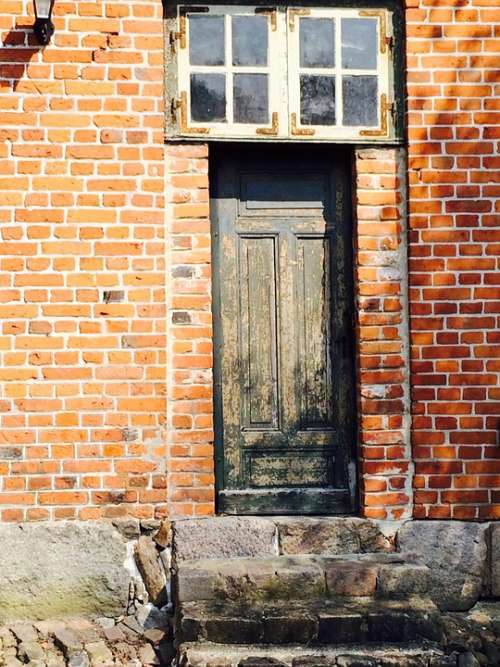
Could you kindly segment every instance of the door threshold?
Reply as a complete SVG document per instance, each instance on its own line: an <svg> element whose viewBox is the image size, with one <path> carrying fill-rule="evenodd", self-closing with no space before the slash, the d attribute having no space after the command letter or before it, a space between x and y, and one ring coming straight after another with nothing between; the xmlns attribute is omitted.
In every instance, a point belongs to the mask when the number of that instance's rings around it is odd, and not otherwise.
<svg viewBox="0 0 500 667"><path fill-rule="evenodd" d="M316 515L323 516L352 515L352 503L349 491L345 489L309 489L278 488L268 490L257 489L229 490L220 491L218 495L218 513L228 515L291 515Z"/></svg>

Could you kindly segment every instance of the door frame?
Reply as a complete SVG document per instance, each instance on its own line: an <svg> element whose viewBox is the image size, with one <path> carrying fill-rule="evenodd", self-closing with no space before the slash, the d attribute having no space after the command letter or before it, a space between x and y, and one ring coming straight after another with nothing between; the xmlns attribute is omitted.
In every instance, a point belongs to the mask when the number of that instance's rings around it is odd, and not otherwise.
<svg viewBox="0 0 500 667"><path fill-rule="evenodd" d="M346 268L350 265L351 270L346 269L345 274L346 297L350 305L351 320L349 324L352 341L347 343L350 348L349 369L352 392L352 403L355 412L347 427L343 428L342 435L346 439L344 453L347 459L347 480L350 506L347 512L343 509L339 511L325 503L324 511L303 512L299 506L278 512L262 509L255 511L248 507L246 500L237 501L231 510L232 514L300 514L305 513L321 515L357 514L359 507L358 478L358 420L356 380L357 375L356 332L354 286L354 259L355 253L353 232L352 199L352 190L350 180L352 172L352 150L341 146L268 144L264 145L227 142L210 145L209 175L210 193L210 218L212 261L212 299L214 355L213 360L215 489L215 505L216 513L228 512L221 507L220 494L224 487L224 470L225 460L224 453L222 392L221 387L223 346L222 339L221 298L221 258L218 240L218 223L216 214L217 184L217 173L221 161L229 157L240 157L244 154L255 157L266 154L290 152L297 156L302 156L312 165L315 155L324 157L334 152L336 162L340 161L345 175L343 193L345 199L343 210L344 240L350 239L350 243L345 243ZM307 502L307 490L298 491L296 502Z"/></svg>
<svg viewBox="0 0 500 667"><path fill-rule="evenodd" d="M415 475L415 460L427 460L428 454L419 440L411 441L409 300L408 295L408 235L414 233L408 228L407 195L407 150L398 146L355 146L350 146L353 165L351 184L355 251L353 261L355 301L358 427L359 515L369 519L399 521L427 516L430 500L424 472ZM215 511L212 352L211 237L209 207L209 166L215 145L202 140L165 144L167 202L165 251L167 283L166 292L166 401L164 442L147 441L153 459L165 452L165 475L156 480L154 488L141 491L145 498L155 500L167 484L167 504L154 506L155 517L212 517Z"/></svg>

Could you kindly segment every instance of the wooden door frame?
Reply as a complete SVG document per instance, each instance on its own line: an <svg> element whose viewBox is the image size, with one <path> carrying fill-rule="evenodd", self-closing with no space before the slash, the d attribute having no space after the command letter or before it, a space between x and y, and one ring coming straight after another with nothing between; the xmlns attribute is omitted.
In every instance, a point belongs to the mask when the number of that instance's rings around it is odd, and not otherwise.
<svg viewBox="0 0 500 667"><path fill-rule="evenodd" d="M227 143L214 145L211 152L209 166L211 225L212 259L212 301L214 356L213 361L214 403L215 502L216 512L219 512L219 492L223 490L225 457L224 450L221 379L222 374L221 361L223 353L222 337L220 267L221 258L219 250L215 200L212 193L217 184L217 171L221 161L229 156L238 158L242 155L258 156L262 154L290 152L295 156L304 156L312 165L315 155L325 157L328 153L332 153L332 148L319 145L292 145L268 144L264 146L255 144L239 144ZM345 358L351 374L352 398L355 411L349 426L341 432L346 441L344 453L347 458L348 487L350 506L347 514L356 514L358 510L357 458L358 424L356 404L356 378L357 372L355 346L356 330L354 300L354 252L350 178L352 171L352 151L336 145L333 149L336 163L341 162L341 168L345 173L345 186L342 193L345 198L343 214L344 233L342 239L351 239L351 243L345 248L346 266L351 266L351 270L345 270L345 285L347 300L350 305L351 321L348 325L352 334L352 342L349 359ZM252 514L245 501L240 505L242 514ZM233 513L240 513L238 506ZM296 497L300 503L300 493ZM325 506L325 514L330 513ZM263 515L269 512L261 511ZM294 514L302 513L298 510Z"/></svg>

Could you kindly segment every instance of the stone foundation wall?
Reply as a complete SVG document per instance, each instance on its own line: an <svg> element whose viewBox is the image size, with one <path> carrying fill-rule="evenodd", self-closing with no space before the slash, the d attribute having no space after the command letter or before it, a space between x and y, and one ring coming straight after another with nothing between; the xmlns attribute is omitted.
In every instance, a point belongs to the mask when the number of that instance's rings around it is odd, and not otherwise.
<svg viewBox="0 0 500 667"><path fill-rule="evenodd" d="M450 521L407 521L399 526L354 518L326 519L227 517L158 522L119 519L114 522L68 522L4 525L0 527L0 623L21 619L39 620L72 616L117 617L129 614L155 615L170 602L170 569L187 560L202 558L266 557L282 555L318 554L329 555L398 551L415 562L427 565L430 569L432 598L442 611L461 611L470 609L480 599L500 598L500 525L493 523L480 524Z"/></svg>
<svg viewBox="0 0 500 667"><path fill-rule="evenodd" d="M156 549L150 535L158 532L160 521L117 520L113 524L106 521L6 524L0 526L0 624L20 619L37 620L82 616L115 618L139 611L146 617L168 603L167 575L169 564L168 553L161 559L162 549Z"/></svg>

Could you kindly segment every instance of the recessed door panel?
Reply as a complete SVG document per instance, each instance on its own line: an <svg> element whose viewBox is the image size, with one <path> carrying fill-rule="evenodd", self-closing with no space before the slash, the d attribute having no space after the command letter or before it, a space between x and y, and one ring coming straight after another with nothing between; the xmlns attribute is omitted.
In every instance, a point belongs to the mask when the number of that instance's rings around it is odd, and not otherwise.
<svg viewBox="0 0 500 667"><path fill-rule="evenodd" d="M241 322L240 331L243 391L242 396L242 427L263 429L268 428L278 428L279 423L278 414L277 340L277 318L276 247L277 237L250 237L240 236L239 241L239 255L240 271L239 276L241 307Z"/></svg>
<svg viewBox="0 0 500 667"><path fill-rule="evenodd" d="M299 358L300 366L299 370L301 402L301 427L305 429L310 428L333 428L334 400L332 382L332 307L330 245L332 240L330 235L297 239L297 281L299 293L296 301L298 333L301 346Z"/></svg>

